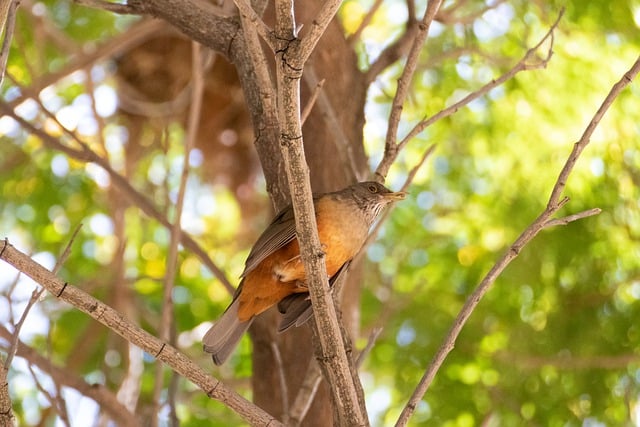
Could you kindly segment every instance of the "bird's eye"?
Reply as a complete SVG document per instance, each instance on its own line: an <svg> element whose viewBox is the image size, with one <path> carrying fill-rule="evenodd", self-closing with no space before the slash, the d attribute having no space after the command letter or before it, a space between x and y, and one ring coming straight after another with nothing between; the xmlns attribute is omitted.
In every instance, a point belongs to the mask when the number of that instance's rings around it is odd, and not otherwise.
<svg viewBox="0 0 640 427"><path fill-rule="evenodd" d="M371 193L376 193L378 192L378 188L374 185L370 185L369 184L368 189Z"/></svg>

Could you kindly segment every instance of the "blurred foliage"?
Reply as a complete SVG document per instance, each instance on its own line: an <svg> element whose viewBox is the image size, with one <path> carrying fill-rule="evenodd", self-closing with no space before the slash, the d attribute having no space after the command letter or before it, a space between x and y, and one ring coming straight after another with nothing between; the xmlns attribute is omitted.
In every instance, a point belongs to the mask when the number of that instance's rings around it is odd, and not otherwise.
<svg viewBox="0 0 640 427"><path fill-rule="evenodd" d="M385 327L367 360L362 374L373 424L392 425L443 339L466 298L503 251L542 210L567 155L611 87L635 59L640 45L639 1L544 2L520 0L486 9L485 2L461 2L450 20L434 23L399 131L407 132L416 121L435 113L507 71L543 36L563 5L567 10L555 35L554 56L545 70L525 72L425 131L409 144L390 173L388 184L396 189L430 143L438 143L435 155L417 175L408 200L398 205L367 253L366 285L362 298L363 335L356 345L363 347L370 328ZM639 89L636 81L620 96L597 130L568 182L566 193L571 199L562 216L599 206L602 214L542 232L505 271L473 314L412 421L412 425L467 426L482 425L638 425L640 385L640 213ZM116 191L104 170L52 150L5 117L0 119L0 233L51 268L77 226L83 225L60 275L116 308L154 334L159 324L169 231ZM41 101L58 120L72 129L169 218L173 217L185 136L179 122L165 123L161 133L145 129L143 153L131 146L126 121L110 102L113 92L112 62L100 62L66 77L39 93ZM47 1L23 5L8 66L11 81L2 88L3 98L9 103L40 77L64 67L72 47L89 49L126 29L133 19L87 9L66 1ZM91 383L102 383L117 391L127 371L127 345L88 317L49 297L35 307L20 338ZM242 268L250 244L269 219L266 208L249 214L241 209L238 194L203 179L206 160L198 150L190 157L192 169L182 223L234 283ZM230 296L196 256L181 249L174 298L178 347L207 367L211 361L201 352L199 336L227 305ZM373 169L381 156L386 120L402 64L395 64L371 86L365 137ZM388 43L401 34L406 18L405 2L389 1L383 4L355 46L364 70ZM241 424L235 414L182 380L178 397L178 415L183 426ZM51 414L24 365L16 361L9 382L19 423L30 425ZM214 373L250 398L250 344L246 338L233 359ZM0 303L0 322L4 325L20 316L31 289L25 282L8 294L15 273L1 264L3 299ZM71 146L75 143L31 100L16 109L23 116ZM355 32L373 1L347 0L340 11L347 34ZM145 354L139 406L141 412L151 411L155 379L153 358ZM252 188L250 194L266 207L264 189ZM81 405L68 394L70 407ZM420 14L426 2L416 4Z"/></svg>

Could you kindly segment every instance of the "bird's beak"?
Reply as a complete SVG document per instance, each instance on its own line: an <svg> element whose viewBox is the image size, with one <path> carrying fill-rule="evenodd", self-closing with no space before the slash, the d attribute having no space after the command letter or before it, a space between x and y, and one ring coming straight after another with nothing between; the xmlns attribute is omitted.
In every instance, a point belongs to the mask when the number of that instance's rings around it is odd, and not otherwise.
<svg viewBox="0 0 640 427"><path fill-rule="evenodd" d="M384 198L388 200L389 202L393 202L405 199L408 193L404 192L392 192L390 193L386 193L384 194Z"/></svg>

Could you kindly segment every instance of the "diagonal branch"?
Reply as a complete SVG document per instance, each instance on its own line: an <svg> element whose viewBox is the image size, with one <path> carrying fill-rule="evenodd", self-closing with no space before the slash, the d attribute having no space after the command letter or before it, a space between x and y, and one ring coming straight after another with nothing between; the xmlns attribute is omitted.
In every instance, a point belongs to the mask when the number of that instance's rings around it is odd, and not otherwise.
<svg viewBox="0 0 640 427"><path fill-rule="evenodd" d="M253 31L257 32L260 36L268 45L273 50L275 50L275 46L273 32L246 0L234 0L234 3L240 12L243 22L243 26L246 33L248 26ZM247 26L244 22L251 24Z"/></svg>
<svg viewBox="0 0 640 427"><path fill-rule="evenodd" d="M202 390L211 398L221 401L238 414L246 421L253 425L281 426L282 424L264 411L230 389L221 382L209 375L188 357L174 347L162 341L130 322L117 311L76 287L62 280L26 255L16 249L5 239L0 246L0 259L22 272L41 285L58 298L72 305L109 328L128 341L139 347L157 359L165 363L173 370L190 381Z"/></svg>
<svg viewBox="0 0 640 427"><path fill-rule="evenodd" d="M170 221L153 204L150 200L134 188L126 178L114 170L107 161L93 151L80 140L76 140L81 145L81 149L69 147L21 117L4 102L0 100L0 111L16 120L25 130L41 139L47 147L61 152L76 160L95 163L107 172L114 186L120 190L126 196L129 201L140 209L146 214L168 228L172 227ZM233 293L235 289L224 273L211 259L205 250L187 233L182 232L180 236L182 244L196 255L210 270L229 292Z"/></svg>
<svg viewBox="0 0 640 427"><path fill-rule="evenodd" d="M449 352L453 349L458 336L464 325L482 298L505 268L515 259L523 248L527 244L543 229L551 225L562 224L565 219L561 219L556 222L550 218L570 200L566 197L561 199L560 196L566 185L567 180L580 155L589 142L592 134L607 110L625 87L629 85L640 71L640 56L634 64L612 88L592 119L579 141L575 144L555 184L546 208L522 233L490 270L467 300L455 320L443 343L434 357L396 423L397 427L406 425L434 378ZM597 214L598 210L595 209L577 214L575 219Z"/></svg>
<svg viewBox="0 0 640 427"><path fill-rule="evenodd" d="M400 142L396 143L395 139L397 132L397 125L394 121L396 130L393 136L387 134L387 138L394 138L391 140L387 139L384 156L377 168L376 175L385 177L398 154L408 143L412 139L429 126L440 120L453 114L461 108L511 79L519 72L542 68L546 67L552 55L554 32L565 10L561 10L556 20L547 32L538 43L527 51L520 61L504 74L488 83L481 88L469 94L459 101L444 109L432 116L417 123L405 137ZM547 40L551 40L546 57L541 59L536 62L531 62L540 48ZM390 118L390 129L392 124L391 120L400 120L400 116L394 116L392 109L392 115ZM401 112L402 106L400 106L400 114Z"/></svg>
<svg viewBox="0 0 640 427"><path fill-rule="evenodd" d="M298 55L296 55L294 68L301 68L306 62L331 21L334 17L338 9L342 3L342 0L328 0L318 4L322 4L321 10L315 15L313 21L307 25L311 28L302 38L298 50Z"/></svg>
<svg viewBox="0 0 640 427"><path fill-rule="evenodd" d="M0 36L4 31L4 38L0 50L0 86L4 79L12 39L15 27L16 15L20 0L3 0L2 4L0 7Z"/></svg>
<svg viewBox="0 0 640 427"><path fill-rule="evenodd" d="M420 121L398 144L398 152L413 138L429 126L441 119L450 116L466 105L475 100L514 77L518 72L545 68L548 63L551 59L553 52L554 32L564 12L563 9L548 31L536 45L529 49L520 61L506 73L488 83L478 90L473 92L462 99L425 120ZM545 57L535 62L531 62L540 48L547 40L551 40Z"/></svg>
<svg viewBox="0 0 640 427"><path fill-rule="evenodd" d="M423 17L421 21L418 25L418 30L413 41L406 63L401 76L398 80L396 92L392 104L385 143L385 147L383 160L376 171L376 175L383 181L391 164L397 155L398 148L396 142L398 130L404 103L409 93L410 84L417 67L419 55L426 40L430 26L442 3L442 0L431 0L428 4ZM392 159L386 163L387 158Z"/></svg>
<svg viewBox="0 0 640 427"><path fill-rule="evenodd" d="M119 3L111 2L103 0L74 0L74 2L80 5L92 8L100 9L114 13L121 14L136 14L137 12L135 8L126 3Z"/></svg>
<svg viewBox="0 0 640 427"><path fill-rule="evenodd" d="M591 216L600 214L602 210L598 208L591 209L564 217L555 219L551 219L542 225L545 228L561 225L567 225L572 222Z"/></svg>

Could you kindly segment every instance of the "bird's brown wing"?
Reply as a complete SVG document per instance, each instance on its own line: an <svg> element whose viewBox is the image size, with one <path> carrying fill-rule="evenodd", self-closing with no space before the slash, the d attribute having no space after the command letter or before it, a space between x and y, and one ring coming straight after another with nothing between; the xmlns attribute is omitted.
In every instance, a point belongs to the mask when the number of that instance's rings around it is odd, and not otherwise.
<svg viewBox="0 0 640 427"><path fill-rule="evenodd" d="M299 327L306 323L313 316L313 311L309 293L296 293L286 297L278 303L278 309L282 315L282 319L278 328L279 333L283 332L294 326ZM333 293L335 286L342 286L340 282L345 276L351 263L349 259L329 280L329 284Z"/></svg>
<svg viewBox="0 0 640 427"><path fill-rule="evenodd" d="M254 269L267 257L290 242L296 237L294 216L292 207L290 205L278 213L272 222L262 234L254 245L246 261L244 270L241 276L243 278Z"/></svg>

